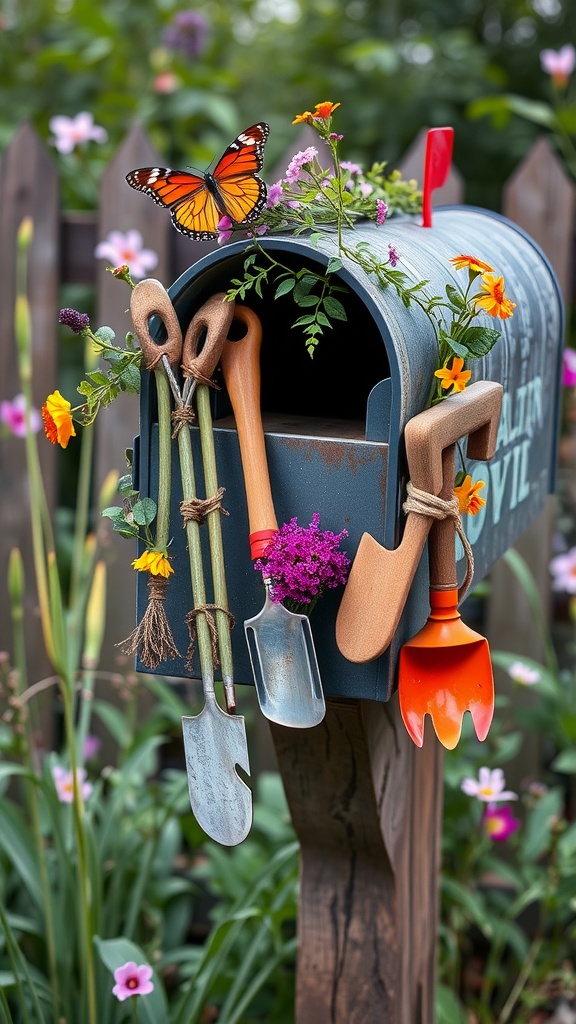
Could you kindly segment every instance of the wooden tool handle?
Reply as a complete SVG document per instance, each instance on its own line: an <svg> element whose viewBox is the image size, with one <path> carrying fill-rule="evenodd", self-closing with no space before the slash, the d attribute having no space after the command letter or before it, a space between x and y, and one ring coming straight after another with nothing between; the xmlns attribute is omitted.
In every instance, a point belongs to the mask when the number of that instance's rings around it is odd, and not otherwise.
<svg viewBox="0 0 576 1024"><path fill-rule="evenodd" d="M430 532L428 549L429 555L429 568L430 588L445 590L458 588L458 582L455 549L455 525L452 517L442 520L437 520L433 522ZM453 443L442 452L442 464L444 479L440 497L448 502L454 495L455 447Z"/></svg>
<svg viewBox="0 0 576 1024"><path fill-rule="evenodd" d="M182 348L182 333L176 312L167 291L157 279L146 279L137 283L132 291L130 305L130 312L136 334L142 350L145 368L150 370L154 369L162 355L166 355L172 370L179 364ZM166 328L167 340L163 343L156 343L150 335L149 320L154 314L161 318Z"/></svg>
<svg viewBox="0 0 576 1024"><path fill-rule="evenodd" d="M184 338L181 367L183 376L210 379L221 356L222 348L234 316L235 302L228 302L224 293L216 293L202 305L192 318ZM199 340L205 330L206 337L200 353L196 354Z"/></svg>
<svg viewBox="0 0 576 1024"><path fill-rule="evenodd" d="M237 427L247 500L252 558L257 558L263 553L277 527L269 477L260 404L260 350L262 338L262 328L258 316L246 306L236 305L234 319L239 320L246 325L246 334L238 341L225 340L221 356L221 364Z"/></svg>

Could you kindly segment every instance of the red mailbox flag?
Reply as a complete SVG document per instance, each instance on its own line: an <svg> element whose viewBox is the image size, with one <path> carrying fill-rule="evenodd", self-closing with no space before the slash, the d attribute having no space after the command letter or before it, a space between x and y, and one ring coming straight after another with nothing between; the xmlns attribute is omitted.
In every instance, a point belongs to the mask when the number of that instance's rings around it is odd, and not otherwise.
<svg viewBox="0 0 576 1024"><path fill-rule="evenodd" d="M432 192L444 185L451 167L454 131L453 127L431 128L427 134L424 171L423 194L423 227L432 227Z"/></svg>

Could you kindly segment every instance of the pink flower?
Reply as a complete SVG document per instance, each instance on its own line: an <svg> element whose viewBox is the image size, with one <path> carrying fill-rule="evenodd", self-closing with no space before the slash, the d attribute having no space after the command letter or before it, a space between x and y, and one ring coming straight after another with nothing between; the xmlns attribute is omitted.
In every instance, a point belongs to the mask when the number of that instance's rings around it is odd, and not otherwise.
<svg viewBox="0 0 576 1024"><path fill-rule="evenodd" d="M217 226L218 234L217 242L219 245L224 243L230 239L232 235L233 222L228 215L223 215L218 222Z"/></svg>
<svg viewBox="0 0 576 1024"><path fill-rule="evenodd" d="M314 147L310 146L306 150L296 153L292 159L286 171L286 178L289 182L293 183L297 181L301 175L301 171L304 166L311 163L317 157L318 152Z"/></svg>
<svg viewBox="0 0 576 1024"><path fill-rule="evenodd" d="M370 183L366 182L359 182L359 190L363 198L367 198L371 195L374 190L374 188Z"/></svg>
<svg viewBox="0 0 576 1024"><path fill-rule="evenodd" d="M568 43L563 46L560 50L556 51L549 49L541 51L540 56L541 66L543 70L551 76L556 87L563 88L567 85L569 79L573 72L576 65L576 50L572 44Z"/></svg>
<svg viewBox="0 0 576 1024"><path fill-rule="evenodd" d="M509 666L508 671L509 676L516 682L522 685L530 686L536 684L541 678L540 672L521 661L515 661Z"/></svg>
<svg viewBox="0 0 576 1024"><path fill-rule="evenodd" d="M391 266L394 268L396 267L400 257L397 249L392 243L388 243L388 247L389 261Z"/></svg>
<svg viewBox="0 0 576 1024"><path fill-rule="evenodd" d="M59 801L70 805L73 801L73 777L71 772L63 767L58 765L54 765L51 770ZM91 794L93 789L92 785L86 781L86 773L85 769L77 769L77 780L81 791L82 799L87 800Z"/></svg>
<svg viewBox="0 0 576 1024"><path fill-rule="evenodd" d="M331 140L336 141L340 141L344 138L344 134L334 133L330 133L329 138Z"/></svg>
<svg viewBox="0 0 576 1024"><path fill-rule="evenodd" d="M282 196L282 181L280 180L269 187L267 196L266 207L271 208L278 203Z"/></svg>
<svg viewBox="0 0 576 1024"><path fill-rule="evenodd" d="M353 162L349 161L340 161L340 167L345 170L346 170L351 174L362 174L362 168L357 164Z"/></svg>
<svg viewBox="0 0 576 1024"><path fill-rule="evenodd" d="M557 556L551 560L549 567L554 578L552 582L552 586L554 590L562 591L572 594L576 594L576 547L572 547L569 551Z"/></svg>
<svg viewBox="0 0 576 1024"><path fill-rule="evenodd" d="M563 353L563 367L562 384L566 387L571 387L576 385L576 349L566 348Z"/></svg>
<svg viewBox="0 0 576 1024"><path fill-rule="evenodd" d="M7 400L0 401L0 423L4 424L13 436L22 437L26 437L26 418L25 414L26 404L25 398L23 394L18 394L11 402ZM36 433L41 428L42 424L40 413L34 408L30 408L30 428L32 433Z"/></svg>
<svg viewBox="0 0 576 1024"><path fill-rule="evenodd" d="M482 818L482 823L485 831L492 840L500 842L506 841L511 834L520 828L520 820L513 816L510 807L507 805L499 807L488 806Z"/></svg>
<svg viewBox="0 0 576 1024"><path fill-rule="evenodd" d="M165 71L156 75L153 81L152 86L154 92L161 95L165 95L170 94L176 91L180 84L180 80L177 75L170 71Z"/></svg>
<svg viewBox="0 0 576 1024"><path fill-rule="evenodd" d="M505 781L502 769L496 768L492 770L486 767L480 767L478 780L466 777L461 784L462 791L468 795L477 797L481 802L494 803L507 800L517 800L517 794L504 790Z"/></svg>
<svg viewBox="0 0 576 1024"><path fill-rule="evenodd" d="M67 154L71 153L77 145L92 141L102 144L107 141L108 136L104 128L94 124L93 115L87 112L81 112L72 118L62 115L56 115L50 119L49 126L54 136L49 140L60 153Z"/></svg>
<svg viewBox="0 0 576 1024"><path fill-rule="evenodd" d="M376 199L376 221L377 225L383 225L386 219L388 211L388 207L386 203L381 199Z"/></svg>
<svg viewBox="0 0 576 1024"><path fill-rule="evenodd" d="M130 274L135 278L145 278L148 271L152 270L158 264L158 257L154 250L143 248L143 241L141 233L136 230L130 230L125 233L115 230L110 232L106 239L98 244L95 249L95 257L107 259L114 268L123 265L128 265Z"/></svg>
<svg viewBox="0 0 576 1024"><path fill-rule="evenodd" d="M137 965L134 961L129 961L114 971L115 985L112 992L120 1002L132 997L150 994L154 989L154 985L151 980L153 970L148 964Z"/></svg>
<svg viewBox="0 0 576 1024"><path fill-rule="evenodd" d="M101 747L101 741L99 737L92 734L88 734L85 739L83 752L84 760L89 761L93 759L98 753Z"/></svg>

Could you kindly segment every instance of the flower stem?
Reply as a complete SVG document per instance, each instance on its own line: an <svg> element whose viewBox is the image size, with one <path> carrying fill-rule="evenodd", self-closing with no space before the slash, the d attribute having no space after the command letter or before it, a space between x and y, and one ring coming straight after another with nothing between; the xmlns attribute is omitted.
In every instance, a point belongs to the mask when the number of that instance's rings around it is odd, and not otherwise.
<svg viewBox="0 0 576 1024"><path fill-rule="evenodd" d="M171 408L170 389L166 374L163 369L155 369L154 373L157 392L158 410L158 483L157 511L155 545L158 550L165 551L167 547L169 538L170 510L172 448L171 437Z"/></svg>

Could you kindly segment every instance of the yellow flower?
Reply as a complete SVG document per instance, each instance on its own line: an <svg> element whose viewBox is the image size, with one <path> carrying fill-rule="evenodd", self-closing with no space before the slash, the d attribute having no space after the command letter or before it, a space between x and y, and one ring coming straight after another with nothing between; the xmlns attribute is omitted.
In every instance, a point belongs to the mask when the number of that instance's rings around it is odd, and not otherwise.
<svg viewBox="0 0 576 1024"><path fill-rule="evenodd" d="M475 304L486 311L489 315L503 319L511 317L517 305L504 295L504 280L503 276L496 276L490 273L484 273L480 284L486 294L482 295L480 294L475 297Z"/></svg>
<svg viewBox="0 0 576 1024"><path fill-rule="evenodd" d="M493 268L483 261L469 255L460 255L450 259L450 261L458 271L459 270L467 267L472 273L478 273L493 272Z"/></svg>
<svg viewBox="0 0 576 1024"><path fill-rule="evenodd" d="M475 516L486 503L485 499L479 496L479 491L485 486L485 482L481 480L473 483L470 475L467 475L460 485L454 488L454 493L458 500L461 515L465 513Z"/></svg>
<svg viewBox="0 0 576 1024"><path fill-rule="evenodd" d="M296 124L304 122L311 123L314 116L310 111L305 111L301 114L297 115L295 119L292 122L292 124Z"/></svg>
<svg viewBox="0 0 576 1024"><path fill-rule="evenodd" d="M330 101L325 101L321 103L315 104L315 112L313 116L315 118L329 119L335 109L341 105L340 103L333 103Z"/></svg>
<svg viewBox="0 0 576 1024"><path fill-rule="evenodd" d="M471 376L471 371L463 371L464 361L461 357L454 356L452 360L452 364L451 368L445 367L435 371L434 375L441 380L441 388L446 389L453 387L453 394L464 390Z"/></svg>
<svg viewBox="0 0 576 1024"><path fill-rule="evenodd" d="M71 405L57 390L48 396L41 410L46 437L54 444L60 444L62 448L66 448L71 437L76 436L71 413Z"/></svg>
<svg viewBox="0 0 576 1024"><path fill-rule="evenodd" d="M166 552L146 550L141 556L132 562L132 567L138 571L148 571L153 575L159 575L168 578L174 571L168 559Z"/></svg>

